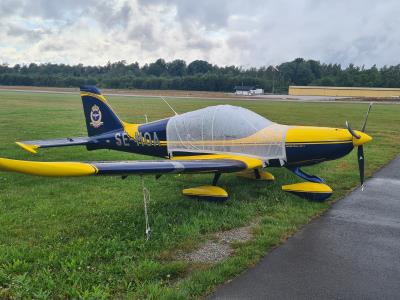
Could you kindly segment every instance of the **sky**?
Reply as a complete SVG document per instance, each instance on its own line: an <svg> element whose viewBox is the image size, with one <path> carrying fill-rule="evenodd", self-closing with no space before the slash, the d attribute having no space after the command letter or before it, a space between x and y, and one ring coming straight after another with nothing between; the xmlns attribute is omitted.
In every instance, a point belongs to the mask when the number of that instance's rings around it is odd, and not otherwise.
<svg viewBox="0 0 400 300"><path fill-rule="evenodd" d="M191 1L177 0L70 0L0 0L0 63L16 64L31 63L55 63L97 65L123 60L129 63L137 61L142 65L163 57L166 61L182 58L188 62L199 59L220 65L235 65L247 68L274 65L300 57L318 60L322 62L371 66L395 65L400 63L400 0L337 0L333 1L321 0L195 0Z"/></svg>

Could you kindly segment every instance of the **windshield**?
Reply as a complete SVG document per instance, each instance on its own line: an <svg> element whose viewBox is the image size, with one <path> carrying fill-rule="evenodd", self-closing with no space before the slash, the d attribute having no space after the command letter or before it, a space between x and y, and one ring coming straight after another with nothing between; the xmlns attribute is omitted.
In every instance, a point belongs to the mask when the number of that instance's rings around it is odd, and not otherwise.
<svg viewBox="0 0 400 300"><path fill-rule="evenodd" d="M172 156L174 152L195 152L218 153L232 153L249 155L267 159L276 158L285 158L285 154L284 143L287 126L276 124L261 116L245 108L228 105L218 105L190 112L172 117L167 124L167 139L168 151Z"/></svg>

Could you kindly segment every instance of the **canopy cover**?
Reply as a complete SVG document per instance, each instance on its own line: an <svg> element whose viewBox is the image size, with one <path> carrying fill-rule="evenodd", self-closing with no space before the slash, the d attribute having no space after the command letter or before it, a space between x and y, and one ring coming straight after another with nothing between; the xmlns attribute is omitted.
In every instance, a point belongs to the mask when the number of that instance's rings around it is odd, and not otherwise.
<svg viewBox="0 0 400 300"><path fill-rule="evenodd" d="M240 154L260 158L266 161L270 159L280 159L286 161L285 139L288 126L277 124L245 108L228 105L217 105L175 116L170 119L167 125L167 140L168 152L172 157L174 152L215 153L229 153Z"/></svg>

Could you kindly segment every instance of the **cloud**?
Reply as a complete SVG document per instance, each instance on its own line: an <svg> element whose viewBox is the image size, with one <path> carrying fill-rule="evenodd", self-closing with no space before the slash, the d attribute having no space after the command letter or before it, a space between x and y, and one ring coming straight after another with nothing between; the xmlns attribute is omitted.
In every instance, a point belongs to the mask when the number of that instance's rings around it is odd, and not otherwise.
<svg viewBox="0 0 400 300"><path fill-rule="evenodd" d="M7 29L7 35L12 36L15 38L19 38L19 37L24 39L24 41L32 42L41 38L43 35L52 33L50 32L52 31L45 29L30 29L20 26L12 24L10 24Z"/></svg>
<svg viewBox="0 0 400 300"><path fill-rule="evenodd" d="M380 1L364 0L346 0L326 1L308 0L288 1L256 0L252 1L236 0L209 0L197 1L175 0L76 0L62 1L40 0L1 0L0 5L0 62L14 63L46 62L95 64L104 64L108 61L125 60L129 62L138 61L142 64L153 61L160 57L170 60L180 58L190 61L197 59L205 59L220 65L259 66L279 63L299 57L310 58L330 63L373 65L398 64L398 54L400 50L400 30L397 20L400 10L400 2L393 0Z"/></svg>

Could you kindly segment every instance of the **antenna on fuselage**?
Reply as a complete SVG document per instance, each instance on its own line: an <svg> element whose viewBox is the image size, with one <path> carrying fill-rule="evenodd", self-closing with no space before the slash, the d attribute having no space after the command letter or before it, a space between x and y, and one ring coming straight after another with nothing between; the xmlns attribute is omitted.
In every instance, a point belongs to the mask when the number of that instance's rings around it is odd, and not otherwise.
<svg viewBox="0 0 400 300"><path fill-rule="evenodd" d="M140 117L142 117L142 113L145 120L145 123L148 123L149 121L148 114L146 113L146 109L144 101L144 98L142 98L140 102L141 106L141 108Z"/></svg>
<svg viewBox="0 0 400 300"><path fill-rule="evenodd" d="M173 108L166 100L163 96L160 96L160 97L168 106L175 114L175 115L179 115Z"/></svg>

